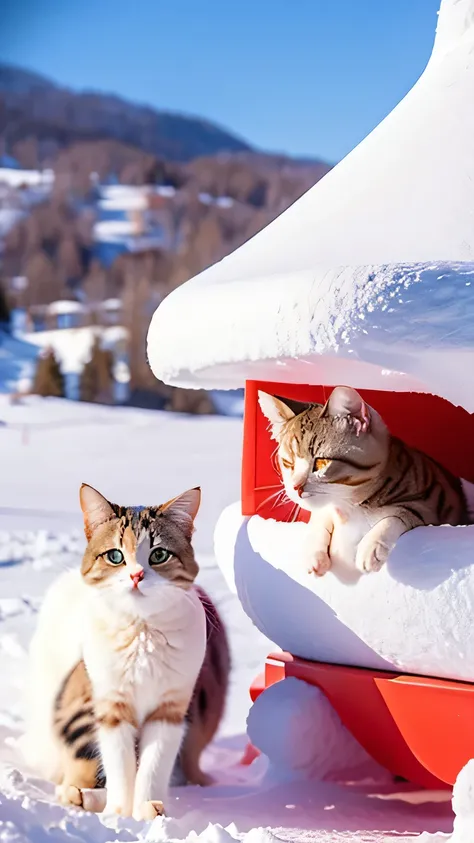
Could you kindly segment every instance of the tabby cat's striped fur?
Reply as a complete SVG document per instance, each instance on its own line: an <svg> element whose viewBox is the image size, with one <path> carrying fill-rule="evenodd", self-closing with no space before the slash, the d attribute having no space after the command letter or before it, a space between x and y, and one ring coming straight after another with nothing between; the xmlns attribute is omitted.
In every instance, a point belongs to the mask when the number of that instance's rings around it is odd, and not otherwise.
<svg viewBox="0 0 474 843"><path fill-rule="evenodd" d="M381 569L398 538L405 532L422 525L461 525L468 522L467 506L461 481L433 459L392 436L378 413L366 404L355 390L345 387L336 387L326 405L304 404L259 393L260 406L271 425L272 434L278 443L278 458L286 492L289 498L311 513L304 562L308 569L321 576L333 566L341 572L355 567L362 573Z"/></svg>

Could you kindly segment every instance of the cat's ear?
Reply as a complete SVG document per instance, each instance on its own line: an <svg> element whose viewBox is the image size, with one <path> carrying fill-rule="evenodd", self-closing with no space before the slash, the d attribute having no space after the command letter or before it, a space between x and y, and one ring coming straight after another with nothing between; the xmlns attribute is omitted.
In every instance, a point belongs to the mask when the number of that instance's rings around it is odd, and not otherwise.
<svg viewBox="0 0 474 843"><path fill-rule="evenodd" d="M178 523L189 538L192 535L194 522L200 506L201 498L201 491L200 487L196 487L185 492L169 501L160 507L161 511Z"/></svg>
<svg viewBox="0 0 474 843"><path fill-rule="evenodd" d="M349 387L338 386L334 389L323 410L322 415L328 414L331 416L350 416L357 420L360 424L359 432L366 432L370 424L370 409L356 390Z"/></svg>
<svg viewBox="0 0 474 843"><path fill-rule="evenodd" d="M272 435L274 439L278 440L283 425L288 421L306 410L310 405L290 399L282 399L259 390L258 393L258 401L263 414L267 418L271 425Z"/></svg>
<svg viewBox="0 0 474 843"><path fill-rule="evenodd" d="M92 487L86 484L82 484L80 490L80 503L84 519L84 528L86 537L88 542L97 527L115 517L115 513L113 508L109 501L100 493Z"/></svg>

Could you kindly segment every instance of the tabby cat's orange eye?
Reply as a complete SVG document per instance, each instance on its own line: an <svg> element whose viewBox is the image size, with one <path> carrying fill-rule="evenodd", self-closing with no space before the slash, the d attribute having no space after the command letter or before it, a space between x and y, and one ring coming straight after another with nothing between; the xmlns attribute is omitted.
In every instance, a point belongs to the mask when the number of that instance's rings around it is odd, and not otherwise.
<svg viewBox="0 0 474 843"><path fill-rule="evenodd" d="M292 464L288 461L283 458L281 458L281 462L284 468L288 468L286 469L292 468Z"/></svg>
<svg viewBox="0 0 474 843"><path fill-rule="evenodd" d="M328 460L330 459L316 458L314 465L314 471L319 471L323 469L332 461Z"/></svg>

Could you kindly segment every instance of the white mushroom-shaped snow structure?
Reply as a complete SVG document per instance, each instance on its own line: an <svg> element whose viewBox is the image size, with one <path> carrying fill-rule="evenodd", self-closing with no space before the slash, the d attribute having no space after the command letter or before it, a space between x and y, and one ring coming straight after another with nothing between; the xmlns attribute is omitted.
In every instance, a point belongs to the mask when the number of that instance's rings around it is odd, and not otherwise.
<svg viewBox="0 0 474 843"><path fill-rule="evenodd" d="M449 468L473 482L474 392L474 0L442 0L433 52L423 75L401 103L357 148L281 216L235 252L173 292L156 310L148 335L148 357L154 373L165 382L183 387L232 388L247 385L246 436L256 425L255 383L278 384L279 394L297 398L294 388L317 389L342 384L397 399L388 424L405 416L403 431L408 434L413 407L426 416L413 443L422 448L424 427L428 451L444 454ZM278 646L298 656L320 662L474 682L474 527L422 527L402 536L381 573L361 577L355 585L342 584L331 572L321 579L305 579L294 563L307 525L260 518L246 501L224 512L215 532L217 560L253 622ZM258 465L260 457L257 435L253 460Z"/></svg>

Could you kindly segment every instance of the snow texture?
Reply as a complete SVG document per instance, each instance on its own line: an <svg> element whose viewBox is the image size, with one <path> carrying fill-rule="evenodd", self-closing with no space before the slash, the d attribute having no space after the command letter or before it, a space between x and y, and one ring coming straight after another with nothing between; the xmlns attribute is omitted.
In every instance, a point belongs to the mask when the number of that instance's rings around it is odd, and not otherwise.
<svg viewBox="0 0 474 843"><path fill-rule="evenodd" d="M319 689L295 678L289 678L268 688L256 701L250 710L247 722L247 732L252 743L269 758L274 772L283 780L297 776L319 780L351 773L353 777L365 778L367 774L377 775L379 780L389 780L389 775L382 772L347 730L327 698Z"/></svg>
<svg viewBox="0 0 474 843"><path fill-rule="evenodd" d="M460 773L457 778L453 792L453 808L456 815L454 823L454 832L451 839L451 843L471 843L474 836L474 760L470 760Z"/></svg>
<svg viewBox="0 0 474 843"><path fill-rule="evenodd" d="M306 568L299 564L307 526L303 523L288 523L241 515L240 504L234 504L223 512L216 526L215 537L216 558L229 585L238 595L245 611L260 630L283 649L308 659L379 669L397 670L426 675L474 681L474 639L471 632L474 609L474 568L472 561L474 527L421 527L402 536L392 552L387 565L376 575L355 575L351 582L332 571L321 578L308 574Z"/></svg>
<svg viewBox="0 0 474 843"><path fill-rule="evenodd" d="M389 116L346 158L274 222L225 259L174 291L156 310L148 335L148 356L155 375L166 382L183 386L227 388L241 386L246 378L306 383L343 383L361 388L430 391L474 411L474 229L472 222L474 171L474 34L474 0L442 0L433 55L419 81Z"/></svg>

